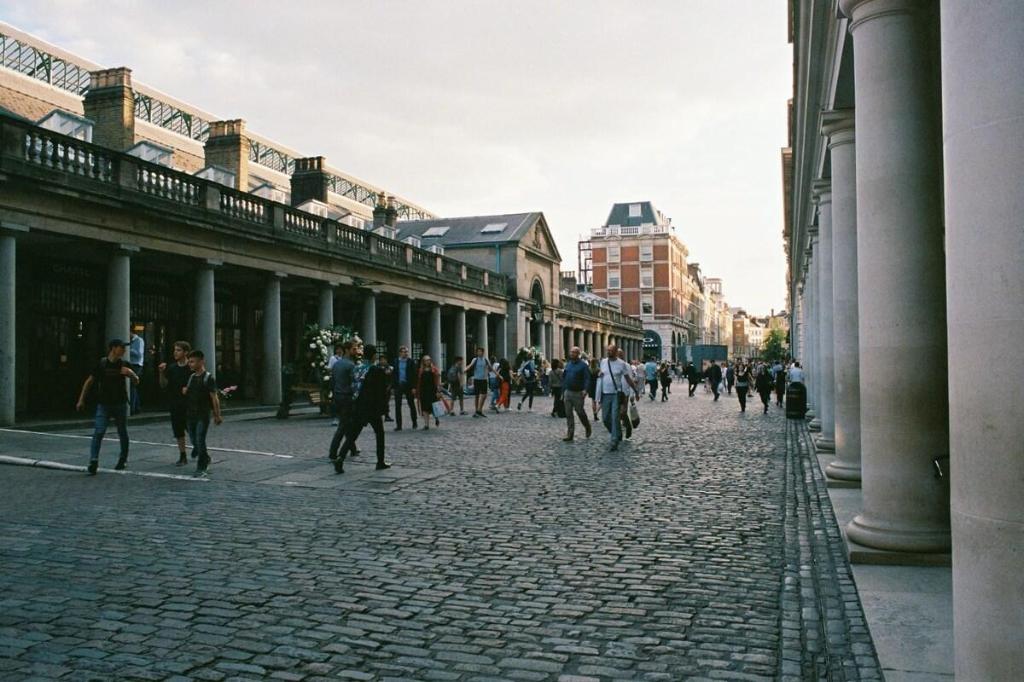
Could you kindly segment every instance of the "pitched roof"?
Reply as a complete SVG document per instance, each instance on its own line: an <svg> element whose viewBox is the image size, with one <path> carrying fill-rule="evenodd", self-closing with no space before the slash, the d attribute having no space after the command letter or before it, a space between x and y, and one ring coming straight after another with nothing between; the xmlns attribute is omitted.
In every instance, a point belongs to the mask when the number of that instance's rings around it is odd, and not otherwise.
<svg viewBox="0 0 1024 682"><path fill-rule="evenodd" d="M661 213L654 207L650 201L619 203L613 204L605 225L636 226L643 224L662 224L667 221ZM638 206L641 215L630 217L630 206Z"/></svg>
<svg viewBox="0 0 1024 682"><path fill-rule="evenodd" d="M412 235L422 238L423 245L438 244L446 248L469 245L486 244L497 244L522 241L529 229L543 214L539 212L526 213L462 217L427 220L399 221L396 225L399 240ZM435 232L444 227L448 228L442 236L423 236L431 228L437 228ZM487 226L493 226L492 231L482 232ZM497 226L503 224L504 228L499 231Z"/></svg>

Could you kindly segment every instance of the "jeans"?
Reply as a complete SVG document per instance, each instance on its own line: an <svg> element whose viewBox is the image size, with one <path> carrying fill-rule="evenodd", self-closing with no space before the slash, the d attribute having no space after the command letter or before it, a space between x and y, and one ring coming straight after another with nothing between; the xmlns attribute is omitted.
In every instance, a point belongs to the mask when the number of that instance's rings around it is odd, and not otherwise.
<svg viewBox="0 0 1024 682"><path fill-rule="evenodd" d="M564 407L565 417L567 421L567 438L573 438L575 424L574 413L579 416L581 422L589 434L590 430L590 424L584 406L584 400L582 391L565 390L564 393Z"/></svg>
<svg viewBox="0 0 1024 682"><path fill-rule="evenodd" d="M353 401L351 396L336 396L334 400L334 406L338 421L338 424L329 447L330 458L334 459L345 435L350 431L352 419L352 411Z"/></svg>
<svg viewBox="0 0 1024 682"><path fill-rule="evenodd" d="M97 404L94 419L94 431L91 442L90 451L90 462L98 462L100 448L110 420L116 421L118 435L120 442L120 458L127 459L129 449L129 439L126 424L127 413L128 409L125 403L114 405Z"/></svg>
<svg viewBox="0 0 1024 682"><path fill-rule="evenodd" d="M536 381L526 381L524 385L525 393L521 399L519 405L520 408L523 403L528 401L528 408L532 409L534 394L538 385Z"/></svg>
<svg viewBox="0 0 1024 682"><path fill-rule="evenodd" d="M197 471L206 471L211 461L207 449L206 440L210 424L209 417L203 419L189 418L187 424L188 432L193 448L193 457L197 458Z"/></svg>
<svg viewBox="0 0 1024 682"><path fill-rule="evenodd" d="M395 389L394 395L396 428L402 428L402 409L401 402L404 395L408 406L412 421L412 425L414 429L417 427L417 413L415 401L413 394L413 388L411 384L398 384Z"/></svg>
<svg viewBox="0 0 1024 682"><path fill-rule="evenodd" d="M620 422L620 405L619 392L608 394L603 394L601 398L601 407L602 421L605 427L611 433L611 442L613 445L621 441L622 437Z"/></svg>
<svg viewBox="0 0 1024 682"><path fill-rule="evenodd" d="M648 381L650 401L655 399L658 387L658 381L655 379Z"/></svg>

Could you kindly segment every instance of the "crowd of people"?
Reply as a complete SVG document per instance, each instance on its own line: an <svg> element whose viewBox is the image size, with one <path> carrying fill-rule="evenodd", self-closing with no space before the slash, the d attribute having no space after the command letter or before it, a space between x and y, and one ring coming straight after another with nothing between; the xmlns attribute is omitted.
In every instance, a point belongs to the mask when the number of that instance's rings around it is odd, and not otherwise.
<svg viewBox="0 0 1024 682"><path fill-rule="evenodd" d="M716 402L724 394L736 393L741 413L746 411L748 397L756 392L767 415L774 391L776 405L782 407L787 383L803 383L803 372L797 361L788 365L757 361L711 362L700 372L692 362L684 366L651 358L629 360L615 344L606 347L604 358L588 358L579 347L570 348L567 359L546 360L527 348L513 361L488 356L482 347L468 363L458 356L444 374L427 353L414 361L407 346L401 346L393 364L373 346L355 339L338 344L328 364L334 431L327 452L337 474L343 473L345 460L360 455L356 442L367 426L375 433L376 470L391 468L385 457L385 423L392 422L396 431L403 430L403 403L413 429L440 428L442 416L466 415L466 399L471 395L474 419L511 411L512 394L520 393L515 410L532 410L535 396L542 394L553 397L551 416L566 420L566 443L576 439L576 421L582 425L586 439L592 437L593 423L601 422L609 434L611 451L617 450L623 438L629 439L639 423L638 401L669 401L673 379L687 379L690 398L701 384ZM180 340L173 344L173 362L158 365L160 386L167 392L171 426L179 451L178 466L188 465L186 434L191 442L197 477L208 475L210 459L205 442L211 421L215 426L223 422L216 378L206 370L204 352ZM130 344L115 338L108 343L108 353L86 378L76 407L81 411L90 397L96 406L88 472L96 474L101 443L111 421L117 425L121 454L114 469L127 468L129 442L126 424L131 402L129 388L138 384L139 375L124 357Z"/></svg>

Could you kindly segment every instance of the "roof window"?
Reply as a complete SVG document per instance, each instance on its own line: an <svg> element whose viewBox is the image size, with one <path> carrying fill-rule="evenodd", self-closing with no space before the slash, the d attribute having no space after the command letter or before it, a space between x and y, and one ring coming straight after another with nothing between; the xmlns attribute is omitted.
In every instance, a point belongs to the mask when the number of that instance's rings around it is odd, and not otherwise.
<svg viewBox="0 0 1024 682"><path fill-rule="evenodd" d="M487 225L481 230L481 234L495 234L503 232L507 226L507 223L492 223Z"/></svg>
<svg viewBox="0 0 1024 682"><path fill-rule="evenodd" d="M448 226L435 226L427 229L421 236L425 238L438 237L442 237L449 231L450 227Z"/></svg>

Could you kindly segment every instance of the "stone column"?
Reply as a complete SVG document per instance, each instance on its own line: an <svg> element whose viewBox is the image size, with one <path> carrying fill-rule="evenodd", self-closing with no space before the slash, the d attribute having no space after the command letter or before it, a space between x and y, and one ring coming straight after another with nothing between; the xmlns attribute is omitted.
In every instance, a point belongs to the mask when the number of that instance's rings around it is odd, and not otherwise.
<svg viewBox="0 0 1024 682"><path fill-rule="evenodd" d="M430 309L428 350L436 366L443 370L442 359L441 307L439 303L432 303Z"/></svg>
<svg viewBox="0 0 1024 682"><path fill-rule="evenodd" d="M485 357L490 357L490 350L488 340L488 313L482 312L478 315L477 322L477 346L482 346L485 350ZM500 338L496 338L496 346L500 348L501 344ZM473 349L474 355L476 349ZM497 329L496 334L497 337Z"/></svg>
<svg viewBox="0 0 1024 682"><path fill-rule="evenodd" d="M828 135L831 162L832 212L834 376L835 459L827 467L828 476L842 480L860 481L860 394L857 368L859 360L857 292L856 191L855 171L854 116L852 110L825 113L823 131Z"/></svg>
<svg viewBox="0 0 1024 682"><path fill-rule="evenodd" d="M449 360L449 364L453 363L455 357L461 357L468 363L466 340L467 336L466 327L466 310L461 307L455 308L454 331L454 340L452 356Z"/></svg>
<svg viewBox="0 0 1024 682"><path fill-rule="evenodd" d="M1020 341L1024 336L1024 243L1021 220L1024 213L1024 70L1024 12L1018 0L993 0L982 4L941 2L941 36L944 140L948 333L954 644L954 667L957 680L1024 680L1024 575L1021 550L1024 543L1024 455L1024 428L1020 408L1024 395L1024 372L1020 360Z"/></svg>
<svg viewBox="0 0 1024 682"><path fill-rule="evenodd" d="M320 285L319 296L318 321L321 328L328 328L334 326L334 288L337 284L324 282Z"/></svg>
<svg viewBox="0 0 1024 682"><path fill-rule="evenodd" d="M398 345L408 347L410 355L412 351L412 333L411 310L411 300L407 298L403 298L400 302L398 316Z"/></svg>
<svg viewBox="0 0 1024 682"><path fill-rule="evenodd" d="M268 280L265 286L262 321L263 333L262 404L279 404L282 398L281 370L282 366L281 313L281 280L285 275L275 272Z"/></svg>
<svg viewBox="0 0 1024 682"><path fill-rule="evenodd" d="M912 552L946 552L950 547L948 480L935 477L933 459L949 453L947 392L945 386L947 360L942 175L941 100L938 75L937 4L903 0L841 0L843 11L851 20L855 59L857 144L856 153L860 383L862 400L862 511L848 526L849 539L877 549ZM986 263L973 263L977 269L987 268Z"/></svg>
<svg viewBox="0 0 1024 682"><path fill-rule="evenodd" d="M818 341L817 312L817 260L818 256L817 239L817 225L808 228L809 234L807 251L808 259L806 278L806 293L808 305L807 344L807 359L806 368L808 411L806 416L810 421L807 427L813 431L820 430L820 420L815 409L818 398Z"/></svg>
<svg viewBox="0 0 1024 682"><path fill-rule="evenodd" d="M215 291L215 268L220 262L207 260L199 265L196 275L194 311L194 327L193 348L203 350L208 370L211 374L216 374L216 324Z"/></svg>
<svg viewBox="0 0 1024 682"><path fill-rule="evenodd" d="M3 224L0 228L0 426L9 426L15 424L16 398L16 288L16 233L26 232L27 228Z"/></svg>
<svg viewBox="0 0 1024 682"><path fill-rule="evenodd" d="M507 329L508 315L497 314L495 322L496 329L495 333L497 348L496 353L499 358L508 358L508 342Z"/></svg>
<svg viewBox="0 0 1024 682"><path fill-rule="evenodd" d="M818 299L820 303L819 308L819 415L821 432L815 440L817 451L834 452L834 362L833 299L832 197L830 180L815 181L812 188L818 205L819 219Z"/></svg>
<svg viewBox="0 0 1024 682"><path fill-rule="evenodd" d="M139 251L136 247L122 246L112 256L108 265L108 272L106 296L106 317L105 328L107 340L119 338L127 342L130 336L130 253Z"/></svg>
<svg viewBox="0 0 1024 682"><path fill-rule="evenodd" d="M376 308L377 297L375 292L367 289L364 294L360 333L364 343L376 345L377 341ZM393 358L398 356L394 353L392 353Z"/></svg>

